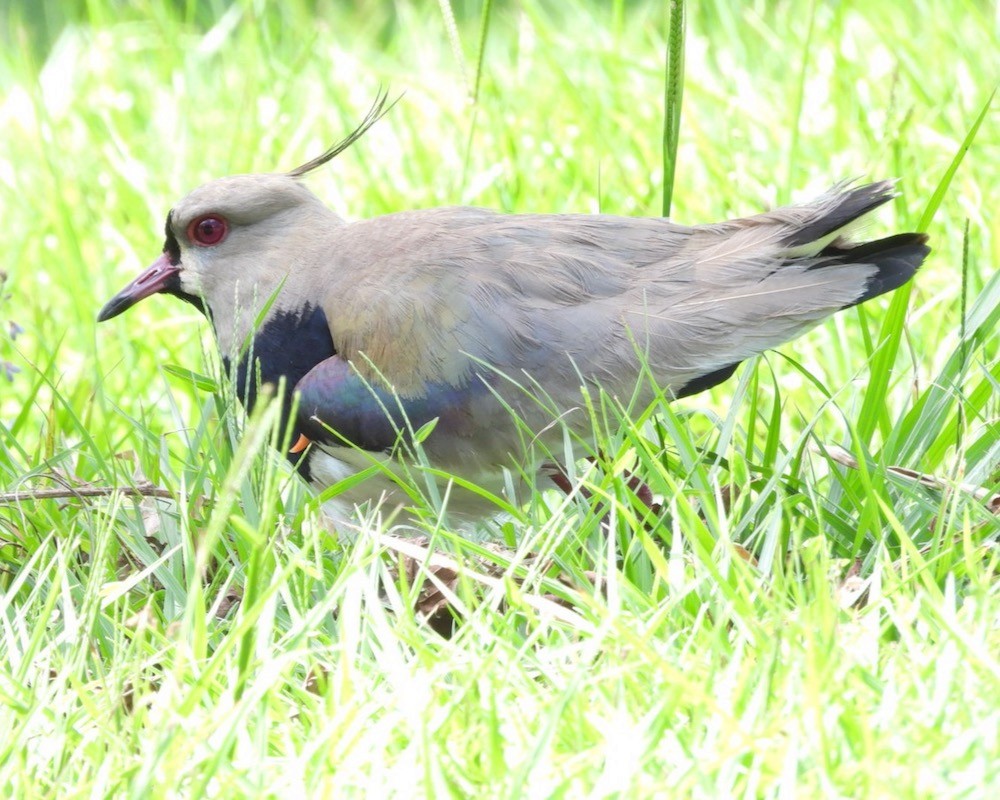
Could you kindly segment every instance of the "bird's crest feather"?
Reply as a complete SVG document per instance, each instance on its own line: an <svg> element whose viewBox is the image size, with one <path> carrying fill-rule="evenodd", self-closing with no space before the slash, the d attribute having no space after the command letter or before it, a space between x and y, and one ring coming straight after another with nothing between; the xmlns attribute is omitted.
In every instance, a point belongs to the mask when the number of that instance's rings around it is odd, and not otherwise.
<svg viewBox="0 0 1000 800"><path fill-rule="evenodd" d="M288 176L294 178L300 178L330 161L342 153L358 140L377 122L388 113L400 98L397 98L387 105L388 93L380 90L364 119L349 135L332 146L320 155L288 172Z"/></svg>

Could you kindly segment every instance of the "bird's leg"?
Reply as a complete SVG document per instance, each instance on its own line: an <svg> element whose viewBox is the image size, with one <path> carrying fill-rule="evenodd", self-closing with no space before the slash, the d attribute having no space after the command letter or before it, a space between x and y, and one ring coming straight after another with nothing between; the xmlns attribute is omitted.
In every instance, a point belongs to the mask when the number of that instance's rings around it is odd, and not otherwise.
<svg viewBox="0 0 1000 800"><path fill-rule="evenodd" d="M660 504L655 504L653 493L650 487L641 477L631 470L624 470L623 476L627 481L627 485L629 489L635 496L639 500L652 511L658 514L660 510ZM600 457L606 461L610 461L602 450ZM595 461L594 457L588 460Z"/></svg>
<svg viewBox="0 0 1000 800"><path fill-rule="evenodd" d="M640 477L630 470L626 470L625 475L628 487L642 503L656 513L660 511L660 504L655 504L652 491L648 484ZM574 487L564 467L556 461L543 462L540 468L552 481L556 486L568 496L572 494ZM584 487L580 487L579 492L585 498L590 498L592 493ZM597 457L591 455L585 459L592 463L596 462Z"/></svg>
<svg viewBox="0 0 1000 800"><path fill-rule="evenodd" d="M547 475L557 487L568 496L572 494L574 487L565 469L560 463L553 461L546 461L541 464L540 471ZM581 492L585 497L589 497L589 492L585 488L581 487Z"/></svg>
<svg viewBox="0 0 1000 800"><path fill-rule="evenodd" d="M625 472L628 479L628 487L642 503L655 513L659 513L660 509L660 504L654 502L654 497L651 489L645 481L633 472L629 470Z"/></svg>

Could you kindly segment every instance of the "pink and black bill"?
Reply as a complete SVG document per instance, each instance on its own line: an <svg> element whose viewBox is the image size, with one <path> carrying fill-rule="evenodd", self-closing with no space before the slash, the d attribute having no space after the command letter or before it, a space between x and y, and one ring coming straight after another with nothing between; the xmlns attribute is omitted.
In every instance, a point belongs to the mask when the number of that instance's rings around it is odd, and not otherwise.
<svg viewBox="0 0 1000 800"><path fill-rule="evenodd" d="M171 229L171 219L168 214L166 229L166 238L162 254L144 271L107 302L98 314L97 321L102 322L115 317L127 310L144 298L157 293L171 294L202 308L200 299L184 292L181 288L180 279L181 265L179 244Z"/></svg>
<svg viewBox="0 0 1000 800"><path fill-rule="evenodd" d="M165 251L157 260L105 304L97 316L99 323L119 315L143 299L155 293L167 292L174 288L179 289L179 277L180 267L170 263L170 257Z"/></svg>

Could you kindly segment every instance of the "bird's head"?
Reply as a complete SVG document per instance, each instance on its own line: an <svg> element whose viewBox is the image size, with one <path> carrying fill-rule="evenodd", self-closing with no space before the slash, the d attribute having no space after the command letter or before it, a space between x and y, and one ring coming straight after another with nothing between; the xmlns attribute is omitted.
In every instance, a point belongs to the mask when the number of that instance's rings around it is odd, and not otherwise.
<svg viewBox="0 0 1000 800"><path fill-rule="evenodd" d="M363 121L350 135L316 158L287 173L240 175L217 179L198 187L177 203L167 215L163 252L150 266L105 304L98 315L98 322L116 317L143 299L157 293L171 294L194 304L210 317L224 355L240 346L267 304L274 310L302 307L311 300L308 287L317 285L308 272L328 260L334 247L332 239L343 222L303 185L301 178L346 150L389 109L382 94Z"/></svg>
<svg viewBox="0 0 1000 800"><path fill-rule="evenodd" d="M176 204L167 217L163 252L151 265L110 300L97 315L100 322L119 315L144 298L157 293L172 294L201 308L211 319L224 354L248 332L262 307L273 299L276 308L296 306L309 282L297 280L298 274L320 261L317 251L329 247L329 236L343 222L294 177L282 174L228 176L200 186ZM280 297L273 297L280 287Z"/></svg>

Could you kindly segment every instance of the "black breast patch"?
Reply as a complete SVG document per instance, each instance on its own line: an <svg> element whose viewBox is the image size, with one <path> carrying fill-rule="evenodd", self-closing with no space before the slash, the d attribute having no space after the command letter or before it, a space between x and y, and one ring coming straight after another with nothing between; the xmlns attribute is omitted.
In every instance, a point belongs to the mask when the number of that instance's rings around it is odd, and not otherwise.
<svg viewBox="0 0 1000 800"><path fill-rule="evenodd" d="M258 329L247 352L240 356L235 372L237 394L249 414L253 410L259 386L270 383L277 386L281 378L285 378L286 390L281 413L282 428L288 424L292 405L292 391L303 376L318 364L336 354L326 316L321 307L308 305L299 312L280 310L272 313L265 323ZM227 373L232 374L230 358L223 356L223 362ZM301 431L295 430L293 434L293 441Z"/></svg>

